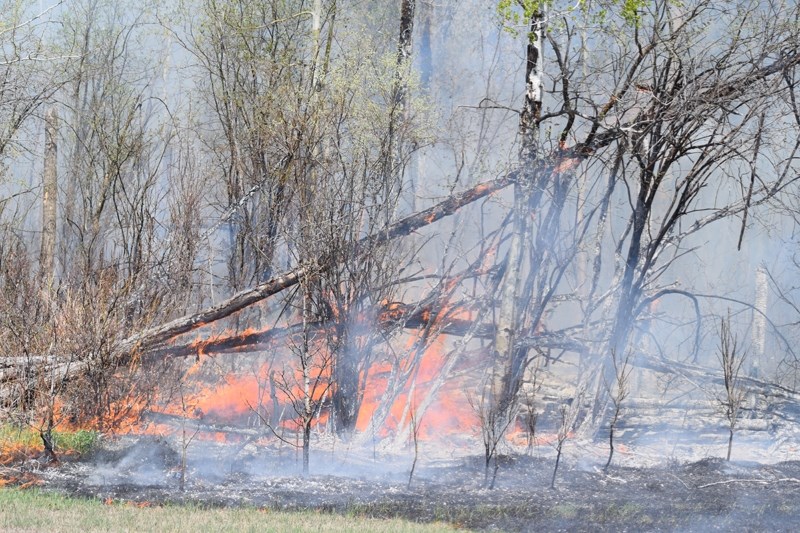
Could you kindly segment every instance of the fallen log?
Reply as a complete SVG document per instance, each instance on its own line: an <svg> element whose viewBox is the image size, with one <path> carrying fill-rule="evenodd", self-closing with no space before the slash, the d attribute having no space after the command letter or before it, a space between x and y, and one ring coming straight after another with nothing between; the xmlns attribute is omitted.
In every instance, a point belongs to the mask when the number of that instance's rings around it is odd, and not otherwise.
<svg viewBox="0 0 800 533"><path fill-rule="evenodd" d="M791 483L800 484L800 479L792 478L781 478L777 479L731 479L709 483L695 487L697 489L703 489L711 487L736 483L747 483L767 485L773 485L781 483Z"/></svg>
<svg viewBox="0 0 800 533"><path fill-rule="evenodd" d="M14 381L21 383L35 384L36 380L44 376L58 380L70 373L70 367L77 369L84 369L87 364L67 357L53 356L32 356L34 357L18 358L14 357L6 358L0 364L0 383ZM0 397L2 397L2 391L0 391Z"/></svg>
<svg viewBox="0 0 800 533"><path fill-rule="evenodd" d="M240 335L220 336L175 346L161 347L146 352L145 360L155 360L166 358L196 357L202 354L222 354L255 352L269 350L276 340L303 332L303 323L297 323L290 326L253 331ZM376 323L365 324L364 328L396 326L405 329L423 329L429 327L431 312L429 308L402 304L407 312L398 315L397 306L401 304L393 303L394 308L390 319L380 312ZM437 334L461 337L469 335L476 338L491 339L495 336L496 326L491 323L476 324L473 320L458 318L445 318L436 328ZM524 346L575 351L583 350L584 345L557 331L526 336L523 341ZM318 334L330 326L323 322L315 322L306 325L313 332Z"/></svg>
<svg viewBox="0 0 800 533"><path fill-rule="evenodd" d="M153 361L167 358L198 357L203 354L243 353L267 350L275 340L291 335L301 333L303 329L303 324L299 323L281 328L272 328L259 331L253 331L240 335L220 336L180 345L161 347L147 351L143 356L146 361ZM311 330L319 330L323 328L323 324L317 323L306 324Z"/></svg>
<svg viewBox="0 0 800 533"><path fill-rule="evenodd" d="M69 361L69 357L65 356L49 355L31 355L27 356L4 356L0 357L0 369L5 368L16 368L33 365L46 364Z"/></svg>
<svg viewBox="0 0 800 533"><path fill-rule="evenodd" d="M284 272L257 286L240 292L225 300L199 313L179 318L162 325L145 330L123 340L118 344L117 352L121 357L137 349L146 349L179 335L222 319L297 284L302 278L310 273L328 268L338 259L334 257L323 257L314 261ZM515 181L517 174L513 172L492 181L479 184L465 191L453 195L432 207L409 216L389 226L385 231L365 237L356 243L356 255L399 237L404 236L454 213L461 208L506 187Z"/></svg>
<svg viewBox="0 0 800 533"><path fill-rule="evenodd" d="M264 427L263 429L247 428L243 428L227 425L210 423L198 418L188 417L154 411L147 411L142 414L142 418L153 423L162 424L178 428L209 433L220 433L237 435L258 438L272 435L271 429Z"/></svg>
<svg viewBox="0 0 800 533"><path fill-rule="evenodd" d="M268 350L274 341L303 331L303 323L298 323L280 328L270 328L259 331L252 331L245 334L214 337L181 345L162 347L146 352L145 359L152 360L168 357L174 358L198 356L202 354L244 353ZM365 323L361 325L364 329L376 327L401 327L407 329L421 329L427 327L430 317L430 309L403 304L404 311L398 313L398 304L394 302L391 316L379 312L376 322ZM471 328L477 327L472 321L461 319L446 320L440 327L439 331L443 334L462 336ZM476 336L484 338L491 338L495 329L492 324L478 324ZM320 333L330 326L326 322L313 322L306 325L312 333Z"/></svg>
<svg viewBox="0 0 800 533"><path fill-rule="evenodd" d="M63 382L76 375L86 371L90 365L86 362L76 361L71 362L51 364L45 364L29 367L25 370L21 371L12 369L0 372L0 404L12 395L12 391L14 386L20 387L33 390L40 385L40 380L45 379L50 382L59 383Z"/></svg>
<svg viewBox="0 0 800 533"><path fill-rule="evenodd" d="M682 376L688 379L698 380L720 386L724 386L724 376L721 368L713 368L690 364L647 355L640 355L631 360L631 364L637 367L664 373L668 373ZM758 393L776 399L781 399L800 404L800 392L778 384L761 380L747 376L740 376L740 380L743 386L750 392Z"/></svg>

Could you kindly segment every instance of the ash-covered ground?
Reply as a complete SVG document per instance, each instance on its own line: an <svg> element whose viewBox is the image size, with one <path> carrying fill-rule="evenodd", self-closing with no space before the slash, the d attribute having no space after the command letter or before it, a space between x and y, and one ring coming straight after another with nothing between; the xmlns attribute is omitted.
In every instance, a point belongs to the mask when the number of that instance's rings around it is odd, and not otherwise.
<svg viewBox="0 0 800 533"><path fill-rule="evenodd" d="M662 446L677 448L673 438L659 436L660 445L627 448L607 472L602 472L606 453L601 445L569 440L554 489L550 488L555 456L551 446L541 445L526 453L503 454L494 490L485 488L483 458L478 452L464 454L464 443L422 445L412 484L407 486L412 457L409 451L391 453L376 446L315 441L309 477L300 476L300 455L289 445L221 444L195 440L188 445L185 490L180 489L181 442L153 436L129 436L106 440L91 456L41 471L45 489L80 496L157 504L189 502L209 506L250 506L283 510L306 509L380 517L401 517L416 521L444 521L469 529L516 531L766 531L796 531L800 526L800 461L786 460L794 448L785 443L783 449L743 438L733 446L741 458L746 450L761 461L739 459L729 462L709 455L711 451L725 452L717 442L706 448L695 446L691 454L709 454L706 458L683 462L665 455Z"/></svg>

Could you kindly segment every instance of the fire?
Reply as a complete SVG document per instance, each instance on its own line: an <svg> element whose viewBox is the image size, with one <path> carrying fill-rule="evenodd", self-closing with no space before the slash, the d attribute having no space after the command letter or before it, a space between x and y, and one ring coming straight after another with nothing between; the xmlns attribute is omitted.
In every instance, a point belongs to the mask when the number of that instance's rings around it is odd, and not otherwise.
<svg viewBox="0 0 800 533"><path fill-rule="evenodd" d="M463 391L447 387L441 390L436 400L420 422L420 434L422 438L433 440L445 435L462 434L468 434L479 427L478 416L471 408Z"/></svg>
<svg viewBox="0 0 800 533"><path fill-rule="evenodd" d="M192 410L193 417L200 418L209 416L219 419L234 418L249 414L257 403L261 386L258 379L254 376L237 377L233 376L226 378L224 383L204 391L199 391Z"/></svg>
<svg viewBox="0 0 800 533"><path fill-rule="evenodd" d="M410 311L409 306L401 302L393 302L383 301L381 304L381 310L378 314L378 322L383 325L388 325L399 322L406 318Z"/></svg>
<svg viewBox="0 0 800 533"><path fill-rule="evenodd" d="M25 443L9 441L5 441L0 442L0 466L3 466L19 462L32 454L33 448Z"/></svg>
<svg viewBox="0 0 800 533"><path fill-rule="evenodd" d="M458 380L443 380L442 376L449 356L446 336L436 334L432 341L424 348L411 377L387 409L389 413L383 426L376 431L379 436L385 437L411 423L412 413L419 426L420 438L431 440L445 437L450 434L467 432L476 426L477 416L471 408ZM405 349L406 357L398 362L395 369L389 364L374 365L367 377L367 386L356 426L359 431L367 431L376 412L382 407L381 403L387 400L390 377L393 371L399 372L410 368L416 355L415 346L421 341L418 336L408 338ZM467 309L438 312L439 320L471 318L471 311ZM432 312L429 308L422 311L422 320L431 321ZM421 404L424 398L433 398L427 405Z"/></svg>
<svg viewBox="0 0 800 533"><path fill-rule="evenodd" d="M544 433L537 432L534 437L533 441L536 446L553 446L557 445L559 438L559 434L550 432ZM506 441L511 444L520 447L527 446L529 436L525 431L518 429L512 432L511 432L506 435ZM575 433L571 431L566 434L566 440L571 440L575 438ZM629 449L626 447L620 448L621 444L615 444L616 449L618 450L624 449L627 454Z"/></svg>
<svg viewBox="0 0 800 533"><path fill-rule="evenodd" d="M234 428L255 428L268 436L267 424L275 430L299 430L304 388L296 353L290 346L299 346L296 316L288 316L270 328L250 328L241 332L217 331L173 344L165 350L181 350L193 355L192 359L174 359L185 365L180 383L161 383L152 399L131 386L129 396L112 406L113 418L104 423L118 433L177 435L190 430L200 440L238 441L244 438ZM463 347L454 351L453 338L441 333L449 327L465 329L476 317L475 308L450 302L468 274L460 274L442 281L436 303L422 306L384 300L375 309L362 311L357 317L356 335L372 335L376 326L397 332L397 326L406 326L405 333L388 340L396 347L377 347L371 364L362 370L363 395L356 422L356 431L367 432L375 422L375 435L385 438L409 429L412 417L417 421L420 438L429 440L442 439L452 434L473 433L480 424L465 391L473 389L464 365L476 363L463 356ZM311 380L323 384L311 394L315 410L312 426L322 431L328 426L335 383L331 383L330 355L323 335L314 335L309 347L323 362L308 369ZM491 271L496 247L489 247L470 271L484 273ZM218 351L247 351L254 354L234 360L217 355ZM58 417L58 429L81 429L70 424L66 417ZM317 331L325 331L325 325L315 326ZM230 430L219 430L219 426L228 426ZM57 404L56 413L65 406Z"/></svg>
<svg viewBox="0 0 800 533"><path fill-rule="evenodd" d="M419 420L420 437L424 439L435 439L449 434L470 432L470 428L476 428L478 421L477 415L471 407L462 388L464 382L456 379L450 379L443 382L434 396L434 400L421 416ZM421 363L418 376L417 397L424 397L433 392L437 384L437 380L441 379L448 355L444 336L438 336L436 340L426 352Z"/></svg>
<svg viewBox="0 0 800 533"><path fill-rule="evenodd" d="M137 502L133 501L129 501L128 503L127 501L127 506L137 508L150 508L155 506L152 502L148 501L143 501Z"/></svg>

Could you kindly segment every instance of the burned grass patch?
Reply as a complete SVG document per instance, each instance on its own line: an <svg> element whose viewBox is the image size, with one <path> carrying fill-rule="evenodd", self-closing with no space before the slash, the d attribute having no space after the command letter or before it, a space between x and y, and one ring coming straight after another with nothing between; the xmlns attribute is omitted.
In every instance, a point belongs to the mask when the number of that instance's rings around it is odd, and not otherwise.
<svg viewBox="0 0 800 533"><path fill-rule="evenodd" d="M350 452L345 459L342 449L311 465L319 474L303 477L294 457L268 448L208 444L189 461L190 470L184 490L180 489L177 470L181 460L167 441L153 436L114 441L86 456L40 472L45 491L142 506L185 505L207 508L254 508L272 511L313 512L364 518L399 519L425 523L446 522L457 527L481 530L526 531L660 530L703 531L716 528L746 530L790 530L800 509L800 463L792 461L770 465L709 459L660 467L613 467L604 472L601 464L578 467L576 461L566 461L555 489L549 489L553 458L521 455L503 455L495 490L484 486L482 456L426 462L419 466L413 484L407 485L407 458Z"/></svg>

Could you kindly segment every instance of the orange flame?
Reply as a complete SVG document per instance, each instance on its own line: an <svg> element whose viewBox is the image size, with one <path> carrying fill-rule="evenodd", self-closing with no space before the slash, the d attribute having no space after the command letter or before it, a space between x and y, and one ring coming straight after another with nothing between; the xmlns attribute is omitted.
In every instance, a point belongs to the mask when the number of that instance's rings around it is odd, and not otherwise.
<svg viewBox="0 0 800 533"><path fill-rule="evenodd" d="M436 305L422 309L400 302L385 301L372 313L366 312L358 317L366 329L397 324L414 316L416 331L406 335L403 348L396 353L394 362L379 358L370 367L363 369L366 386L356 424L357 430L366 432L379 409L386 413L382 427L376 429L376 435L387 436L407 426L412 412L418 417L420 438L437 439L455 433L471 433L478 425L478 418L466 397L467 382L462 378L442 377L442 373L451 366L449 360L453 348L446 335L441 334L441 328L459 321L466 323L475 320L475 309L449 301L466 277L459 275L445 280L440 287L442 296ZM302 378L292 351L276 342L267 360L257 364L248 372L227 369L220 377L221 363L212 356L214 347L226 342L235 348L238 341L247 342L250 337L266 335L271 330L250 328L242 332L220 331L194 339L188 346L199 355L183 373L181 400L176 400L174 391L162 390L166 400L154 406L134 394L118 410L120 417L114 421L118 432L174 434L180 427L156 419L141 423L139 416L145 410L174 416L194 422L194 427L209 426L207 431L200 430L197 438L223 441L240 440L242 436L212 430L212 424L263 424L267 418L292 431L299 425L296 402L303 397ZM319 427L327 426L330 408L322 396L331 392L326 385L315 391L312 400L318 407L312 425ZM496 247L490 247L471 271L485 274L492 270ZM330 385L331 367L313 368L313 378ZM324 339L312 340L313 349L328 360ZM404 373L408 377L396 390L390 391L394 373ZM282 382L276 386L274 374L280 374ZM291 327L288 317L279 327Z"/></svg>

